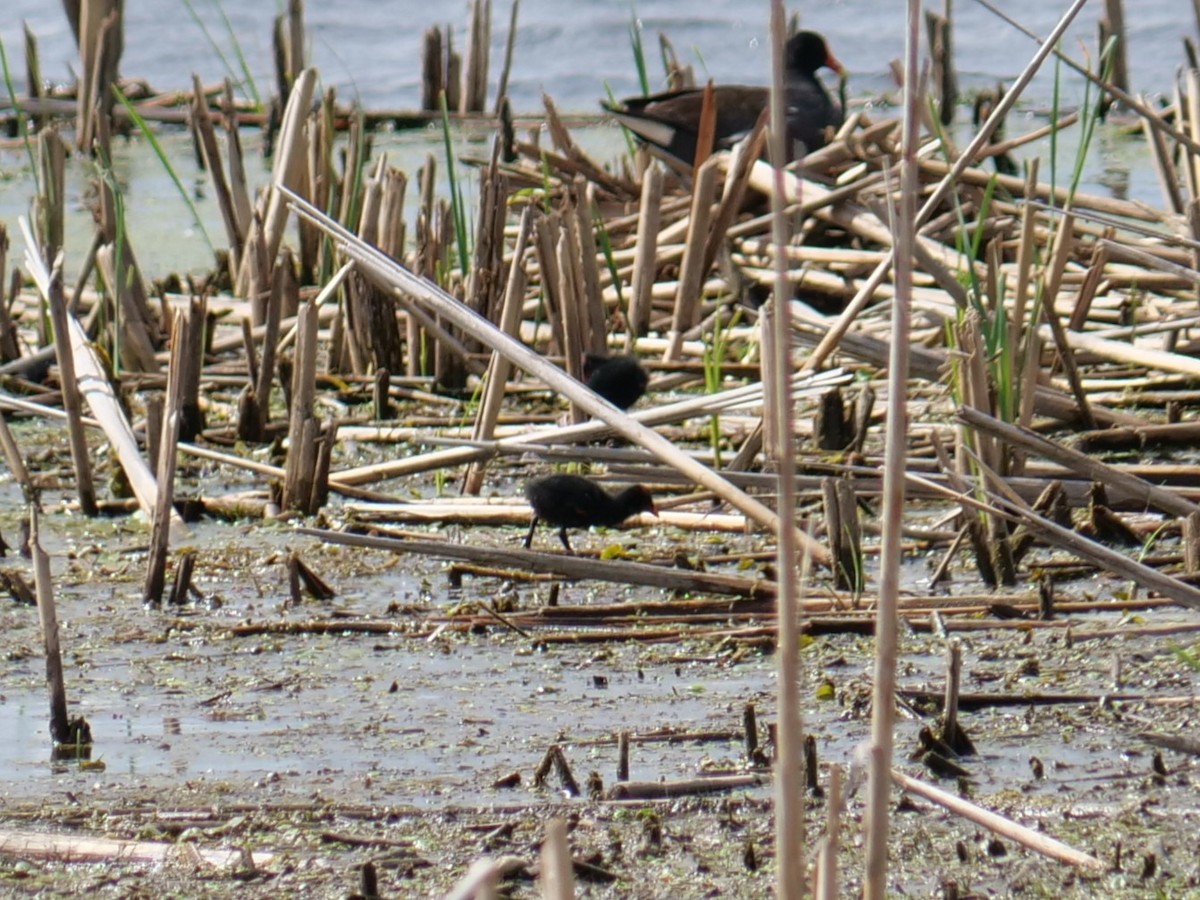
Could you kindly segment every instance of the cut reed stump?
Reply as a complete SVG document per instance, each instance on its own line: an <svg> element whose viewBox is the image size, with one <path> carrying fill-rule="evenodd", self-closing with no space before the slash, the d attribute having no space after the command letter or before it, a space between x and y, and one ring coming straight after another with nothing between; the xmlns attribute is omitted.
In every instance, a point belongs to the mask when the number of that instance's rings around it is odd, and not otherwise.
<svg viewBox="0 0 1200 900"><path fill-rule="evenodd" d="M204 319L204 305L201 301L192 305L186 313L177 313L172 328L171 362L169 368L165 413L162 422L162 431L158 446L156 482L158 487L157 502L154 513L149 551L147 557L147 572L143 590L143 602L155 605L161 604L164 587L177 457L177 448L184 416L184 393L188 367L184 357L192 350L191 332L201 330Z"/></svg>
<svg viewBox="0 0 1200 900"><path fill-rule="evenodd" d="M329 424L322 426L313 412L315 389L318 314L314 303L305 303L301 308L297 323L296 353L292 375L291 402L288 433L289 448L282 492L282 507L307 515L315 513L327 500L329 467L336 430Z"/></svg>

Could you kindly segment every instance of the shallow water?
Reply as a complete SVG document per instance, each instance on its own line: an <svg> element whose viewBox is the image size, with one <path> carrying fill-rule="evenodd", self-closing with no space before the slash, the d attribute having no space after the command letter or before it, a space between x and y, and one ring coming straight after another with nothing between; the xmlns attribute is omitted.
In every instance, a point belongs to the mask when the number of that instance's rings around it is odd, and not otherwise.
<svg viewBox="0 0 1200 900"><path fill-rule="evenodd" d="M617 96L637 92L628 35L631 8L623 2L589 2L572 5L570 16L550 0L525 0L521 8L511 90L516 110L537 113L545 90L562 110L594 112L608 85ZM444 11L428 4L351 2L307 5L312 57L326 80L344 97L357 97L369 108L413 108L419 103L419 37L427 26L447 23ZM222 246L224 233L216 203L194 160L190 138L177 129L162 129L159 135L196 205L204 229L197 227L171 179L145 141L117 144L115 166L131 214L127 220L135 251L147 277L212 269L210 242ZM668 33L681 56L718 80L765 81L768 65L763 39L766 17L748 16L744 4L658 2L637 3L652 81L658 71L657 33ZM163 89L187 87L194 70L208 83L223 77L237 58L215 3L192 4L214 40L212 44L177 0L149 0L129 7L123 71ZM805 25L824 31L850 73L849 96L876 103L894 92L886 62L901 54L902 3L891 0L843 0L805 10ZM975 3L959 2L956 39L962 87L968 91L1012 79L1036 49L1032 42ZM1145 0L1128 13L1133 87L1153 93L1168 93L1183 52L1172 45L1189 23L1178 0ZM1117 125L1100 127L1083 179L1082 190L1161 203L1159 185L1144 142ZM0 32L19 86L24 72L20 22L26 21L39 38L44 78L66 81L76 56L64 16L56 5L36 0L15 0L12 17L0 21ZM261 93L269 94L270 25L275 4L223 4ZM0 150L0 220L8 225L18 262L22 245L16 217L29 211L32 182L23 150ZM68 166L67 273L77 269L90 242L91 220L81 201L93 172L90 163L74 159ZM392 164L413 176L428 152L434 153L445 178L444 148L438 129L376 135L376 152L387 152ZM1010 137L1044 125L1054 92L1054 69L1046 67L1007 124ZM602 163L621 157L626 147L617 127L609 123L576 130L575 138ZM1040 34L1050 30L1060 11L1036 0L1004 4L1009 14ZM270 177L253 130L244 139L252 185L263 185ZM1095 31L1096 3L1088 5L1065 47L1076 54ZM508 5L498 3L494 12L493 89L508 27ZM1064 173L1073 165L1079 133L1076 127L1059 138L1059 166ZM1083 79L1067 72L1062 79L1062 103L1067 106L1083 98ZM1041 156L1043 177L1048 177L1050 144L1047 139L1022 149L1016 157ZM460 136L455 154L487 155L485 149ZM461 48L464 11L451 18ZM470 207L474 180L469 169L463 177ZM970 111L962 108L958 120L965 125Z"/></svg>
<svg viewBox="0 0 1200 900"><path fill-rule="evenodd" d="M516 110L537 110L545 90L566 110L594 110L607 82L618 96L637 90L628 32L633 8L642 24L651 79L659 72L657 34L667 34L682 59L720 81L765 82L769 68L765 41L769 5L697 0L585 0L567 5L551 0L522 0L510 89ZM465 47L466 2L448 5L402 1L342 0L305 4L313 61L342 97L359 97L366 106L413 108L419 103L420 40L427 27L452 25L456 48ZM207 38L180 0L143 0L129 5L123 71L163 89L188 87L193 70L208 83L236 68L236 55L219 11L227 15L261 93L268 94L271 23L280 3L191 2L212 39ZM903 56L904 3L899 0L837 0L800 7L803 25L825 33L837 57L852 72L852 92L861 96L889 89L888 61ZM1188 5L1178 0L1139 0L1125 3L1132 87L1136 90L1168 93L1177 67L1183 63L1182 36L1196 31ZM1014 79L1036 48L1032 41L973 1L955 3L957 60L964 88L972 89ZM27 22L39 39L44 77L64 81L78 58L60 5L42 0L9 0L0 31L11 61L22 58L21 22ZM1069 5L1066 1L1010 0L997 5L1036 34L1045 35ZM1063 44L1076 59L1095 44L1101 2L1087 3ZM510 3L499 0L493 6L492 87L497 81L508 29ZM1052 72L1042 73L1027 96L1033 103L1048 104L1053 90Z"/></svg>
<svg viewBox="0 0 1200 900"><path fill-rule="evenodd" d="M70 710L90 722L102 771L50 763L44 666L35 608L0 604L0 647L7 659L0 700L0 783L0 796L15 800L64 791L110 794L155 785L176 790L195 782L216 791L264 789L273 797L303 797L327 785L343 803L387 802L421 808L528 800L528 775L551 743L563 742L580 781L593 769L611 783L617 748L586 743L613 737L618 730L727 731L728 741L636 744L632 756L635 781L689 777L702 767L742 768L741 709L753 700L763 722L773 718L774 660L770 655L743 655L735 662L714 640L539 645L496 626L473 633L449 630L432 637L426 618L492 599L502 586L493 579L470 578L453 590L439 561L321 544L281 523L195 522L185 545L198 551L195 583L205 602L182 610L143 610L140 599L146 531L130 519L82 520L49 494L42 534L55 577ZM986 789L1052 797L1068 782L1139 767L1113 740L1113 725L1082 707L1038 708L1011 706L966 713L963 722L980 743L981 754L966 763ZM966 691L1111 690L1112 655L1126 653L1126 683L1134 690L1170 695L1194 691L1195 675L1157 681L1171 639L1139 642L1136 653L1105 645L1064 652L1058 632L1036 632L1028 643L1018 633L964 636ZM805 643L802 678L805 728L817 738L822 760L853 765L869 735L870 638L832 634ZM233 636L226 630L242 623L301 622L338 616L391 621L416 633ZM936 688L941 684L943 638L927 634L905 634L900 684ZM289 548L297 550L338 592L330 602L289 605L282 564ZM581 583L563 585L560 604L664 599L660 590ZM695 538L653 527L639 532L576 536L581 547L614 539L643 548L684 546ZM19 493L7 475L0 477L0 534L12 539L20 511ZM916 553L906 558L904 584L924 592L932 558ZM901 714L897 727L898 761L914 747L922 720ZM515 544L523 528L474 529L459 540ZM491 783L512 771L521 771L526 784L514 793L494 790ZM520 607L537 607L544 587L519 585ZM1035 783L1028 772L1030 755L1040 756L1050 775ZM948 585L952 592L976 589L969 570ZM1117 615L1092 614L1086 628L1113 626ZM42 426L21 424L17 437L24 447ZM750 549L754 538L730 535L721 544ZM1086 580L1069 589L1074 593L1105 589ZM833 687L835 699L818 699L823 681ZM1166 722L1176 717L1164 710L1143 713ZM26 561L11 560L4 567L27 571Z"/></svg>

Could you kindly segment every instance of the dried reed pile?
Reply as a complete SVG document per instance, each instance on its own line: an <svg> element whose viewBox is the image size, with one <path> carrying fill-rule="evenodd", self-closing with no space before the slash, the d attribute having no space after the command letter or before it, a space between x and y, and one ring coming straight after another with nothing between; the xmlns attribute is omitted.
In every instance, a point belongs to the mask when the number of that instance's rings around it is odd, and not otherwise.
<svg viewBox="0 0 1200 900"><path fill-rule="evenodd" d="M802 603L808 632L875 629L860 599L874 588L871 556L884 466L876 401L894 392L881 378L893 342L899 123L855 112L832 140L781 180L794 237L780 250L767 208L780 183L762 160L763 131L692 170L660 166L641 153L611 168L585 154L546 97L545 130L524 141L509 132L477 166L479 187L472 234L455 182L463 161L450 159L452 197L436 197L437 160L409 174L372 155L365 116L354 118L341 145L333 95L316 95L317 73L289 58L270 185L256 194L248 186L230 90L215 121L204 86L195 84L190 121L224 219L226 240L209 280L149 291L120 224L120 200L101 178L89 266L101 271L103 292L87 288L88 270L67 297L61 266L63 142L47 127L36 143L43 187L27 243L36 296L16 277L0 316L4 409L69 418L80 510L90 515L107 505L96 496L82 408L89 405L155 530L144 596L161 602L169 560L176 449L184 454L260 474L271 486L243 495L197 495L189 505L214 515L314 515L340 494L344 530L305 530L324 539L457 559L452 576L599 578L708 595L667 603L567 606L430 619L430 629L494 623L543 640L670 640L689 633L754 648L774 634L774 598L792 571L745 575L524 551L495 539L468 546L394 534L397 523L516 523L529 515L524 504L467 499L400 502L381 483L429 472L462 480L464 497L501 491L488 463L501 455L605 463L608 474L677 495L660 521L670 529L778 530L774 471L783 437L767 408L781 386L764 304L788 303L797 405L797 507L812 524L796 533L822 591ZM1095 124L1089 109L1008 141L992 140L1013 93L960 149L932 125L915 158L920 208L912 241L907 444L907 493L933 512L903 524L907 547L942 554L926 595L904 597L897 613L921 630L1059 626L1086 640L1077 612L1176 603L1200 609L1200 465L1171 460L1171 446L1192 444L1200 274L1200 77L1187 78L1169 116L1124 97L1141 120L1162 176L1166 208L1083 194L1062 173L995 174L987 162L1057 129ZM634 353L654 370L652 392L672 399L627 415L580 384L585 353ZM1143 588L1146 598L1056 604L1055 571L1106 570ZM934 596L965 552L985 584L1023 590ZM402 444L405 456L358 466L339 456L344 438ZM4 428L4 452L34 497L38 482ZM245 450L280 440L283 465L262 463ZM100 158L108 155L107 116L88 117ZM317 591L320 579L293 557L293 582ZM183 598L192 558L178 560L173 598ZM1143 454L1137 464L1100 459L1100 449ZM779 297L774 272L783 253L789 291ZM563 425L546 392L570 401ZM628 446L595 446L596 438L616 433ZM743 554L706 560L710 568L747 559ZM460 398L479 396L469 416ZM733 512L713 515L714 498Z"/></svg>
<svg viewBox="0 0 1200 900"><path fill-rule="evenodd" d="M227 241L211 280L191 286L197 314L210 320L203 356L191 357L179 396L184 451L249 466L215 448L288 436L289 455L279 496L283 508L313 513L331 490L361 497L379 480L468 464L467 493L483 489L485 459L504 452L554 454L553 445L596 438L606 423L642 448L612 453L614 475L716 492L753 522L773 526L774 511L750 495L773 438L753 406L772 391L758 316L772 289L773 246L764 202L774 188L755 133L735 153L714 156L693 173L630 157L615 171L582 152L547 97L545 131L526 140L497 141L492 158L481 160L474 234L467 235L458 198L437 198L435 158L413 176L375 159L362 121L352 122L346 147L335 148L332 95L314 104L315 71L301 70L290 83L270 187L253 197L241 157L238 111L228 99L214 130L203 85L195 84L192 124L225 221ZM1191 440L1186 383L1198 367L1189 353L1196 293L1198 148L1186 93L1172 118L1138 105L1160 167L1168 209L1082 194L1031 169L1024 178L989 172L987 160L1077 121L1075 115L1006 142L977 139L965 155L944 136L927 140L919 155L923 220L915 242L909 491L961 506L957 518L930 530L925 543L971 548L979 573L988 584L1016 584L1032 544L1062 542L1024 505L1040 497L1040 510L1087 509L1082 535L1130 542L1162 523L1122 519L1120 511L1152 507L1183 529L1197 472L1191 465L1121 467L1101 464L1031 432L1082 427L1085 447L1146 446ZM877 376L888 348L898 124L859 112L785 183L796 234L786 251L797 370L822 398L801 406L800 503L823 507L808 548L841 588L858 595L865 586L859 502L878 492ZM190 300L162 288L155 310L125 236L116 249L116 200L102 182L94 260L120 297L93 296L81 278L69 304L120 365L111 393L129 397L167 362L169 323ZM460 445L369 467L332 468L337 434L421 442L427 430L380 426L406 397L426 401L483 385L479 420L460 433L443 428L440 438ZM627 417L600 403L578 384L583 353L631 352L653 366L657 391L707 382L711 395ZM45 392L12 376L44 367L46 353L24 353L36 301L14 287L0 335L10 394ZM34 226L43 261L52 262L61 241L61 147L53 129L42 129L37 148L46 183ZM499 417L522 418L521 391L545 385L571 399L573 428L507 429L494 441ZM313 415L319 380L332 378L372 400L368 417ZM709 449L682 454L643 423L708 437ZM1193 596L1183 580L1146 585L1177 600ZM851 370L858 386L849 399L833 384ZM404 220L410 180L419 197L414 222ZM93 509L80 452L81 505ZM440 503L402 512L428 521ZM235 403L211 392L242 383ZM277 413L280 389L291 413Z"/></svg>

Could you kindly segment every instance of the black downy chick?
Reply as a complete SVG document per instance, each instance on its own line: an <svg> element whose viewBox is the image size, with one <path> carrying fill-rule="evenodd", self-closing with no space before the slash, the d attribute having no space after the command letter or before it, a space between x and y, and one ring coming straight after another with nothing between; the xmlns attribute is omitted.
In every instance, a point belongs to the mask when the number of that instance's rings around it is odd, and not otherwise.
<svg viewBox="0 0 1200 900"><path fill-rule="evenodd" d="M611 494L595 482L582 476L566 474L554 474L533 479L526 485L525 494L533 511L530 527L523 546L529 548L538 523L542 521L559 528L559 539L568 552L573 553L567 537L567 529L617 525L634 514L645 512L658 515L651 493L642 485L631 486L615 494Z"/></svg>

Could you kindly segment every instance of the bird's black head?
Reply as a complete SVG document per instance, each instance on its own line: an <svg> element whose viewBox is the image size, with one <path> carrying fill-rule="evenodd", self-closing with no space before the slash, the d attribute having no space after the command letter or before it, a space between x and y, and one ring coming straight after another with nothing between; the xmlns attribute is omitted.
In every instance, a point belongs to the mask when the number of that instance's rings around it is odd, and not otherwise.
<svg viewBox="0 0 1200 900"><path fill-rule="evenodd" d="M657 517L657 510L650 491L642 485L635 485L622 492L624 504L631 514L637 512L648 512Z"/></svg>
<svg viewBox="0 0 1200 900"><path fill-rule="evenodd" d="M824 39L820 34L810 31L800 31L789 39L786 49L786 67L789 72L811 75L825 65L840 75L843 71L843 67L829 50Z"/></svg>

